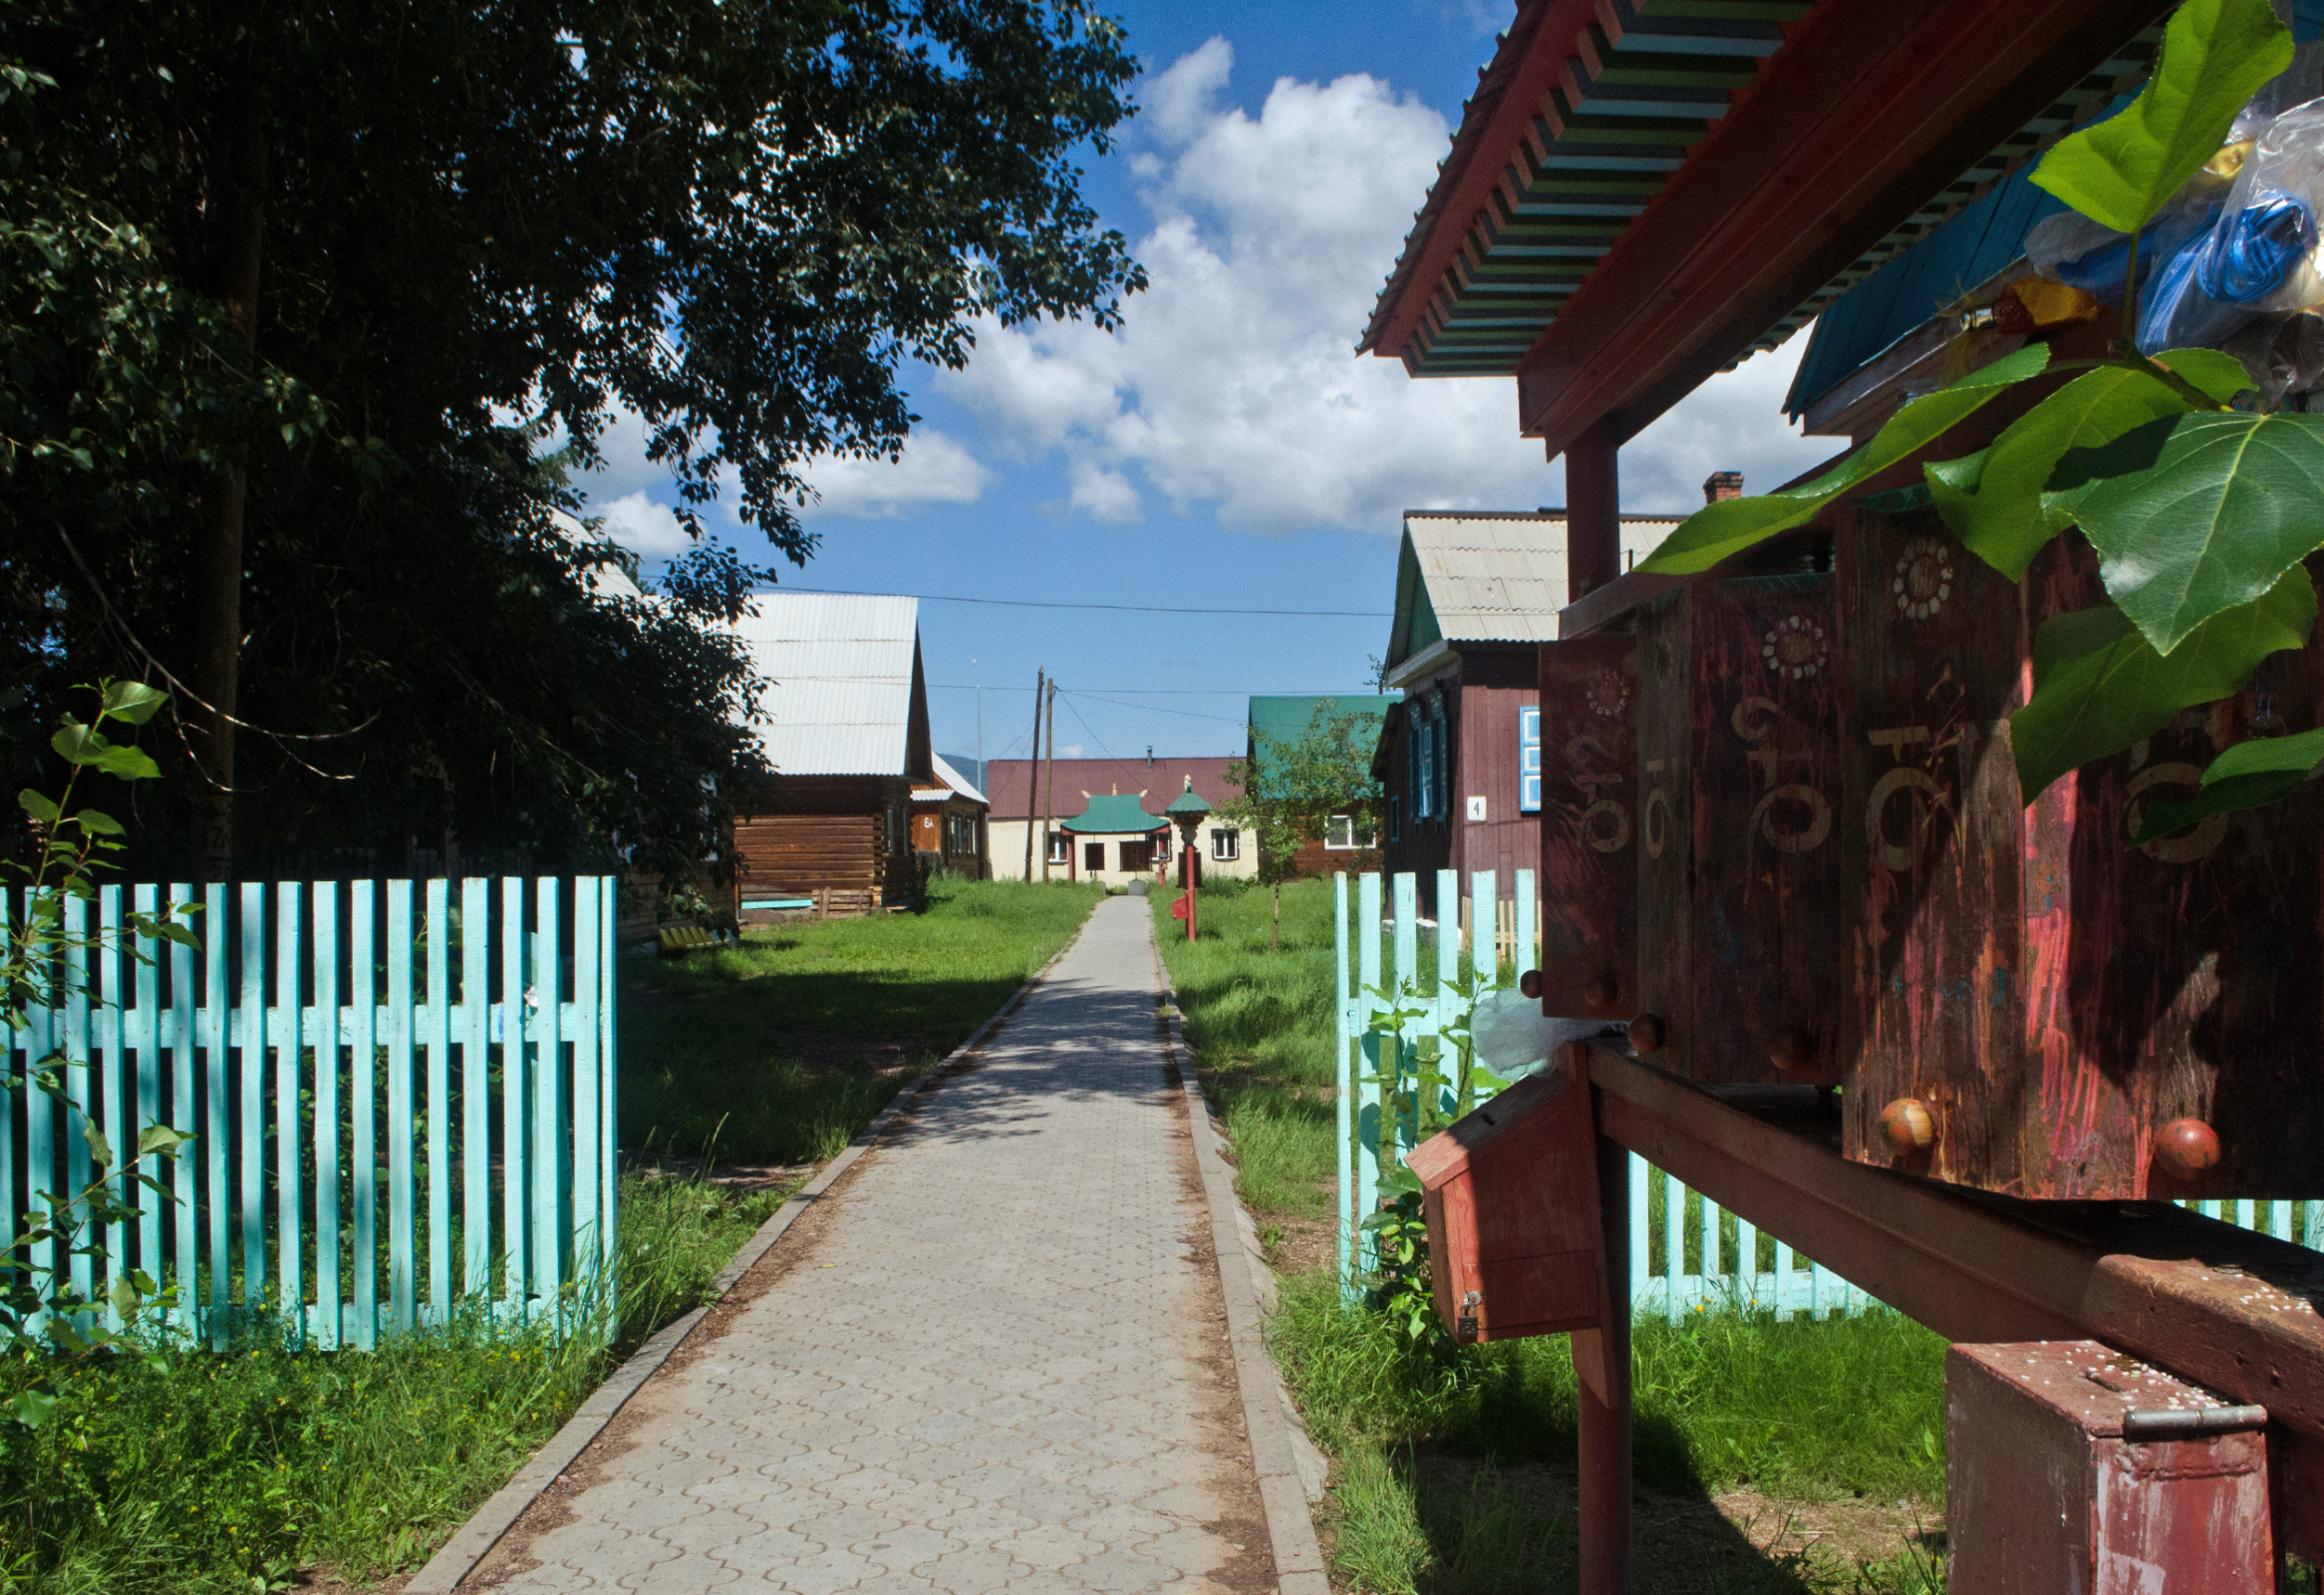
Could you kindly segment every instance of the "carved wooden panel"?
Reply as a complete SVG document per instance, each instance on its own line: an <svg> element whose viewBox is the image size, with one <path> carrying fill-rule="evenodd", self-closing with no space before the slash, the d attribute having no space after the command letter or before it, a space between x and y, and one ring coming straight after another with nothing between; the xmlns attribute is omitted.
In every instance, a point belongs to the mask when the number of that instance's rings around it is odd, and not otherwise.
<svg viewBox="0 0 2324 1595"><path fill-rule="evenodd" d="M1543 1003L1546 1014L1627 1020L1637 1009L1636 963L1637 867L1636 766L1637 646L1634 636L1607 633L1540 646L1543 779L1540 875L1544 902Z"/></svg>
<svg viewBox="0 0 2324 1595"><path fill-rule="evenodd" d="M1851 1153L1886 1162L1891 1155L1878 1119L1886 1104L1908 1097L1930 1104L1936 1141L1912 1166L1940 1177L2002 1189L2018 1175L2023 976L2018 908L2021 824L2007 718L2018 694L2021 620L2019 588L1960 545L1933 512L1900 516L1842 512L1839 568L1839 626L1847 653L1847 736L1842 768L1841 865L1851 903L1845 952L1834 994L1850 1081L1842 1106Z"/></svg>
<svg viewBox="0 0 2324 1595"><path fill-rule="evenodd" d="M1851 1070L1844 1115L1850 1156L2013 1195L2063 1199L2324 1195L2324 936L2318 841L2324 834L2324 792L2313 785L2274 808L2217 817L2140 847L2132 844L2148 800L2188 798L2215 753L2247 737L2313 729L2324 694L2324 651L2318 644L2268 660L2246 693L2186 711L2142 744L2063 779L2023 805L2004 717L2029 691L2031 644L2045 618L2105 601L2094 554L2077 534L2052 544L2018 588L1959 548L1933 516L1854 514L1840 523L1841 630L1850 660L1844 862L1850 898L1842 1041ZM2157 1151L2173 1124L2195 1119L2216 1137L2217 1163L2181 1178ZM1931 1144L1898 1155L1883 1129L1883 1109L1909 1099L1925 1107Z"/></svg>
<svg viewBox="0 0 2324 1595"><path fill-rule="evenodd" d="M1837 1079L1835 980L1843 949L1837 812L1842 715L1834 583L1828 575L1786 575L1693 582L1639 610L1639 1009L1660 1019L1664 1034L1648 1062L1705 1083L1821 1082Z"/></svg>

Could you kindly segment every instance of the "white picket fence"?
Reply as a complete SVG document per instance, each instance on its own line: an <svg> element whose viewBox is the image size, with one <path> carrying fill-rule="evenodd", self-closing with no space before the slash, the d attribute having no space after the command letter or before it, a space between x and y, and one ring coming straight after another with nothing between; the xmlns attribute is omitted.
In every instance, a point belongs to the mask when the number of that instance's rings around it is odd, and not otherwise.
<svg viewBox="0 0 2324 1595"><path fill-rule="evenodd" d="M1379 1037L1369 1027L1394 994L1401 1006L1424 1011L1405 1030L1406 1040L1433 1035L1462 1016L1471 1000L1459 990L1464 936L1442 931L1461 895L1457 871L1437 871L1438 927L1424 927L1417 910L1416 874L1356 876L1351 929L1349 876L1334 874L1337 1115L1337 1256L1341 1280L1351 1294L1371 1263L1363 1250L1362 1218L1379 1207L1380 1173L1376 1152L1381 1090L1363 1079L1379 1072ZM1628 1155L1629 1287L1633 1312L1676 1322L1695 1312L1766 1311L1780 1318L1885 1310L1869 1293L1711 1202L1634 1152ZM1494 871L1474 872L1470 880L1468 926L1515 924L1513 937L1496 936L1486 958L1505 952L1515 971L1536 967L1539 927L1534 871L1518 870L1503 913ZM2185 1203L2210 1217L2324 1251L2324 1202L2242 1201ZM1422 930L1434 939L1432 980L1418 976ZM1479 968L1478 994L1496 988L1497 968ZM1408 1128L1399 1125L1398 1152L1410 1150Z"/></svg>

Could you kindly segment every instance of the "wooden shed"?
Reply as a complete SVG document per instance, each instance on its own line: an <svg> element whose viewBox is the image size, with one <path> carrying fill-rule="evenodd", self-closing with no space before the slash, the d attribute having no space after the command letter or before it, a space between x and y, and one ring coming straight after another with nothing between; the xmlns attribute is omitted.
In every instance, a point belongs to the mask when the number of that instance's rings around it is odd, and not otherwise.
<svg viewBox="0 0 2324 1595"><path fill-rule="evenodd" d="M1393 696L1348 694L1319 696L1256 695L1249 698L1247 760L1266 779L1277 750L1298 742L1321 722L1355 716L1351 732L1358 749L1376 744L1385 715L1399 701ZM1300 875L1322 876L1335 871L1371 870L1379 866L1379 816L1356 813L1323 814L1321 839L1302 842L1293 866Z"/></svg>
<svg viewBox="0 0 2324 1595"><path fill-rule="evenodd" d="M1528 511L1408 511L1405 516L1384 685L1403 696L1386 708L1374 770L1386 791L1382 846L1387 872L1417 871L1424 912L1433 914L1435 870L1495 870L1503 898L1512 895L1515 869L1538 866L1541 788L1539 644L1556 636L1557 612L1566 602L1566 513L1560 508ZM1678 523L1676 515L1626 515L1621 518L1624 549L1641 557Z"/></svg>
<svg viewBox="0 0 2324 1595"><path fill-rule="evenodd" d="M913 792L936 785L915 599L907 596L775 593L756 596L735 626L767 684L758 701L758 732L781 779L778 809L736 819L737 913L745 922L791 911L864 912L911 901L920 882L910 831Z"/></svg>
<svg viewBox="0 0 2324 1595"><path fill-rule="evenodd" d="M912 794L911 845L919 861L930 869L974 879L992 879L989 845L988 803L985 796L944 756L932 756L937 780L932 785L915 788Z"/></svg>

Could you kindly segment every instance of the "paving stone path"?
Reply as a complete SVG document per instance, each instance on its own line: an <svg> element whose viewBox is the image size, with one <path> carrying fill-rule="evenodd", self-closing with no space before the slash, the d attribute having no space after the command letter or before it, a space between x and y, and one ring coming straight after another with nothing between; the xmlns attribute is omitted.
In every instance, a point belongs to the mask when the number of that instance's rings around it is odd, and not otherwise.
<svg viewBox="0 0 2324 1595"><path fill-rule="evenodd" d="M653 1381L468 1584L517 1591L698 1591L770 1585L799 1593L1255 1591L1275 1586L1181 1095L1168 1081L1157 1031L1151 919L1141 898L1102 902L1078 941L989 1046L983 1062L929 1094L895 1138L862 1160L759 1265L778 1275L754 1295L747 1278L721 1335L701 1345L703 1330Z"/></svg>

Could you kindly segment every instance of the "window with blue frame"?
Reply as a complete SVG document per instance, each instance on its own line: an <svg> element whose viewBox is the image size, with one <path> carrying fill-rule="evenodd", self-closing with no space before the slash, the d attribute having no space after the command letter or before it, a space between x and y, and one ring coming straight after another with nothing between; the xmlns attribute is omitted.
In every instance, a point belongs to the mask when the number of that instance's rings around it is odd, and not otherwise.
<svg viewBox="0 0 2324 1595"><path fill-rule="evenodd" d="M1533 813L1540 811L1542 791L1541 710L1537 707L1520 708L1521 777L1519 805L1521 812Z"/></svg>

